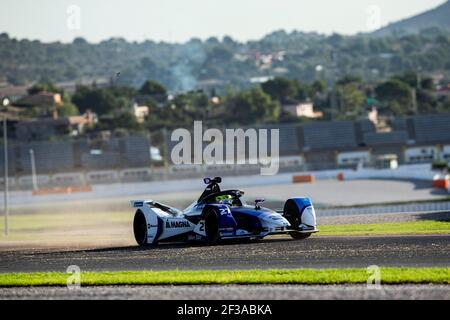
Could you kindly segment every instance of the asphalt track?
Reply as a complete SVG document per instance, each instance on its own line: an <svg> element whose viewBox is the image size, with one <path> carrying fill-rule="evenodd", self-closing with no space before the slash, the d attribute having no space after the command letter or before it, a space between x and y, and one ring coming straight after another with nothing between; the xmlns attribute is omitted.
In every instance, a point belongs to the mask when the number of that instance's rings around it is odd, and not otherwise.
<svg viewBox="0 0 450 320"><path fill-rule="evenodd" d="M7 299L23 300L30 299L48 300L53 299L76 300L94 300L98 299L121 300L206 300L311 300L319 299L332 300L367 299L372 300L380 299L387 300L427 300L431 299L450 300L450 286L440 285L417 285L383 286L379 289L370 289L365 285L342 285L338 286L328 285L323 286L287 285L253 285L249 286L237 285L217 286L117 286L95 287L84 287L74 290L70 290L64 287L11 288L0 288L0 300Z"/></svg>
<svg viewBox="0 0 450 320"><path fill-rule="evenodd" d="M339 237L315 237L302 241L294 241L287 237L274 237L253 243L235 243L213 246L200 245L170 244L161 245L155 248L145 249L134 247L122 247L84 250L56 249L36 250L26 249L0 252L0 273L21 272L47 272L52 271L65 272L68 266L77 265L84 271L165 270L231 269L314 268L339 268L366 267L373 265L388 267L450 267L450 235L425 235L421 236Z"/></svg>

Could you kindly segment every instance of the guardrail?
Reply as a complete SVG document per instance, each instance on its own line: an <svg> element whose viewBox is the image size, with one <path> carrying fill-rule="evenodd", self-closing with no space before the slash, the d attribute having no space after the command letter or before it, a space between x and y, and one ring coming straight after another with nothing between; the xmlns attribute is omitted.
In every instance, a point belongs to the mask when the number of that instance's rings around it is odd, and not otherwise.
<svg viewBox="0 0 450 320"><path fill-rule="evenodd" d="M364 215L371 214L378 214L401 213L420 213L429 212L450 211L450 201L444 201L440 202L418 203L414 204L392 205L383 206L383 205L367 207L359 207L337 208L325 208L321 209L316 207L316 212L319 217L334 216Z"/></svg>

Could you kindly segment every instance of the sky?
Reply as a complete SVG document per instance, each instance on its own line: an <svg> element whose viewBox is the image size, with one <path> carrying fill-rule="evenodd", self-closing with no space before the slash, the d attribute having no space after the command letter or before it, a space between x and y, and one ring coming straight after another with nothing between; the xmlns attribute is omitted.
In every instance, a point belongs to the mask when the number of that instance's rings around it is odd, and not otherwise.
<svg viewBox="0 0 450 320"><path fill-rule="evenodd" d="M195 37L203 40L213 36L221 38L226 35L240 41L256 40L273 31L283 29L289 31L295 30L308 32L352 34L371 31L385 25L417 14L442 4L446 0L254 0L66 0L0 0L0 32L6 32L12 37L51 42L55 41L68 42L79 36L94 43L114 37L120 37L132 41L152 40L156 41L183 42Z"/></svg>

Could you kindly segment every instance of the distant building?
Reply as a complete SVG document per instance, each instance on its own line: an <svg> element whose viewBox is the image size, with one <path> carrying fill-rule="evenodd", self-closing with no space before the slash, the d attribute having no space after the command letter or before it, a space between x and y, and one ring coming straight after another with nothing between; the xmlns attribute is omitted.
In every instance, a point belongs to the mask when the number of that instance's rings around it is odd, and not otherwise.
<svg viewBox="0 0 450 320"><path fill-rule="evenodd" d="M0 114L2 119L4 115L5 116L9 119L19 119L21 118L24 111L22 108L18 108L13 106L2 107Z"/></svg>
<svg viewBox="0 0 450 320"><path fill-rule="evenodd" d="M275 78L272 76L259 76L255 77L252 77L249 79L250 83L258 84L267 82L268 81L272 80Z"/></svg>
<svg viewBox="0 0 450 320"><path fill-rule="evenodd" d="M379 121L378 116L378 109L375 107L371 107L368 111L367 113L367 117L369 121L371 121L375 126L378 125Z"/></svg>
<svg viewBox="0 0 450 320"><path fill-rule="evenodd" d="M71 134L76 135L80 134L84 132L86 127L88 128L92 128L97 121L97 115L88 110L85 114L78 116L71 116L67 118L72 129L73 129Z"/></svg>
<svg viewBox="0 0 450 320"><path fill-rule="evenodd" d="M87 127L91 127L95 124L96 118L95 114L88 112L86 114L79 116L74 116L66 118L47 118L18 121L15 125L15 138L20 141L43 140L47 140L55 136L76 136L83 133Z"/></svg>
<svg viewBox="0 0 450 320"><path fill-rule="evenodd" d="M321 112L315 112L314 110L314 106L312 102L300 102L302 103L282 105L282 110L296 117L303 117L308 118L315 119L323 117L323 113Z"/></svg>
<svg viewBox="0 0 450 320"><path fill-rule="evenodd" d="M450 84L446 85L448 86L441 87L433 92L433 94L434 98L438 99L443 98L450 98Z"/></svg>
<svg viewBox="0 0 450 320"><path fill-rule="evenodd" d="M148 115L149 113L149 107L147 106L140 106L137 104L136 103L133 107L133 111L134 115L139 123L143 123Z"/></svg>
<svg viewBox="0 0 450 320"><path fill-rule="evenodd" d="M19 100L15 103L15 105L25 107L43 107L58 106L63 104L61 95L59 93L41 92L36 94L30 95Z"/></svg>
<svg viewBox="0 0 450 320"><path fill-rule="evenodd" d="M17 100L22 98L28 94L28 86L2 86L4 87L0 87L0 97L7 97L13 102Z"/></svg>

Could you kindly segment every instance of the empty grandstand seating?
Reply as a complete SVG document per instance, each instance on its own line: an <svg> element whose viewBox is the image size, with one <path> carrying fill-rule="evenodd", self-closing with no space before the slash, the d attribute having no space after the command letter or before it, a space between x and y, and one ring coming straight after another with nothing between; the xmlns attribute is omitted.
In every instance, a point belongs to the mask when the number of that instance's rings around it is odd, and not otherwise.
<svg viewBox="0 0 450 320"><path fill-rule="evenodd" d="M398 144L404 144L407 142L408 138L408 133L405 131L391 131L393 132L379 133L373 132L364 134L364 141L366 145L371 146L379 145Z"/></svg>
<svg viewBox="0 0 450 320"><path fill-rule="evenodd" d="M427 146L448 145L450 141L450 114L437 114L435 115L424 115L394 119L390 122L393 132L377 132L375 127L369 120L323 122L300 124L265 125L248 129L279 129L279 137L280 157L305 157L305 168L316 170L336 168L336 152L352 152L370 148L373 155L395 154L401 163L411 161L403 157L403 148ZM9 173L18 177L31 174L30 148L34 151L37 175L98 170L119 170L149 168L151 164L150 155L150 141L147 135L132 135L134 136L106 139L91 140L81 138L76 140L21 143L11 140L9 146ZM205 170L212 175L216 171L226 173L231 171L235 173L259 171L260 165L251 165L234 167L216 165L209 167ZM154 179L154 173L148 174L147 170L128 173L118 178L127 180ZM167 132L167 138L169 161L172 148L179 141L171 142L170 132ZM59 185L69 184L69 179L63 175L51 183ZM0 174L4 169L3 148L0 147ZM186 172L177 169L179 175L204 174L204 172ZM448 151L440 155L444 159L448 159ZM280 169L288 168L292 166L280 164ZM293 168L303 167L302 163L296 163ZM267 143L271 144L271 136L269 131ZM223 149L231 146L224 141ZM221 128L224 138L226 138L225 129ZM203 148L210 143L203 141ZM250 149L246 141L246 150ZM270 157L270 146L268 150ZM227 154L225 149L223 155Z"/></svg>
<svg viewBox="0 0 450 320"><path fill-rule="evenodd" d="M306 124L304 126L304 147L311 150L318 149L335 149L356 147L357 145L355 133L354 123L349 121L338 121L336 122L329 122Z"/></svg>
<svg viewBox="0 0 450 320"><path fill-rule="evenodd" d="M413 121L415 130L416 142L439 142L447 140L450 140L450 114L435 114L434 115L430 115L414 116Z"/></svg>
<svg viewBox="0 0 450 320"><path fill-rule="evenodd" d="M300 150L298 130L299 125L286 124L288 125L284 125L270 126L261 127L258 129L265 129L269 130L274 129L279 129L279 138L280 156L286 156L298 154ZM267 135L270 142L270 130Z"/></svg>
<svg viewBox="0 0 450 320"><path fill-rule="evenodd" d="M374 123L369 120L361 120L355 123L359 126L361 131L365 133L366 132L375 132L376 130Z"/></svg>
<svg viewBox="0 0 450 320"><path fill-rule="evenodd" d="M129 137L124 138L124 149L123 156L126 166L134 167L145 166L150 164L150 148L149 139L145 137L135 136Z"/></svg>
<svg viewBox="0 0 450 320"><path fill-rule="evenodd" d="M391 123L392 129L395 131L406 131L407 129L407 119L403 118L396 118L391 121Z"/></svg>
<svg viewBox="0 0 450 320"><path fill-rule="evenodd" d="M28 174L31 173L31 163L30 150L33 150L34 154L37 173L58 172L65 172L73 169L74 165L74 159L72 143L63 141L56 142L46 142L26 143L16 146L16 154L20 155L17 160L17 164L16 165L19 172Z"/></svg>

